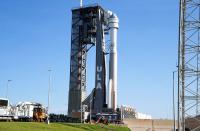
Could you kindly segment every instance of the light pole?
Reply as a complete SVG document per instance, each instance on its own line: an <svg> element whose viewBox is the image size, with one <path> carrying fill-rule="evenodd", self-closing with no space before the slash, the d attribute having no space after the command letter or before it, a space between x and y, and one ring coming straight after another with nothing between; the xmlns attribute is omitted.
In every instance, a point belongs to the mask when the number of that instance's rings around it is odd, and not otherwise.
<svg viewBox="0 0 200 131"><path fill-rule="evenodd" d="M121 104L121 119L123 122L123 106Z"/></svg>
<svg viewBox="0 0 200 131"><path fill-rule="evenodd" d="M50 123L49 116L50 102L50 97L51 83L51 74L52 70L50 69L48 70L49 74L49 83L48 96L48 102L47 115L47 121L46 121L48 125Z"/></svg>
<svg viewBox="0 0 200 131"><path fill-rule="evenodd" d="M82 99L81 100L81 125L82 123L82 118L83 110Z"/></svg>
<svg viewBox="0 0 200 131"><path fill-rule="evenodd" d="M92 100L93 100L91 95L90 100L90 123L91 125L92 113Z"/></svg>
<svg viewBox="0 0 200 131"><path fill-rule="evenodd" d="M173 122L174 126L174 131L176 131L176 127L175 118L176 117L175 114L175 84L174 86L175 82L175 77L174 76L177 71L173 71L173 118L174 124Z"/></svg>
<svg viewBox="0 0 200 131"><path fill-rule="evenodd" d="M83 105L82 101L81 103L81 123L85 123L84 117L85 113L85 109L87 106L88 105Z"/></svg>
<svg viewBox="0 0 200 131"><path fill-rule="evenodd" d="M83 123L85 123L85 112L87 108L88 110L88 106L84 104L83 107L83 116L82 120L83 118Z"/></svg>
<svg viewBox="0 0 200 131"><path fill-rule="evenodd" d="M6 97L8 100L8 90L10 83L12 80L8 80L7 82L6 91Z"/></svg>

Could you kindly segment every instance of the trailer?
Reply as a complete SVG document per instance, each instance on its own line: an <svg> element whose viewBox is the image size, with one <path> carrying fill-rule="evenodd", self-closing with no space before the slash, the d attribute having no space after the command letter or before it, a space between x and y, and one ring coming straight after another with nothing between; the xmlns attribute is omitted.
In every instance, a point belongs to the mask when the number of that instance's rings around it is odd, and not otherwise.
<svg viewBox="0 0 200 131"><path fill-rule="evenodd" d="M31 120L33 117L33 112L34 104L31 102L20 102L14 107L15 109L15 115L19 122L20 121L31 121Z"/></svg>
<svg viewBox="0 0 200 131"><path fill-rule="evenodd" d="M47 117L47 113L45 107L43 107L43 105L39 103L31 102L19 102L15 107L15 117L16 117L18 121L36 121L40 122L45 121Z"/></svg>

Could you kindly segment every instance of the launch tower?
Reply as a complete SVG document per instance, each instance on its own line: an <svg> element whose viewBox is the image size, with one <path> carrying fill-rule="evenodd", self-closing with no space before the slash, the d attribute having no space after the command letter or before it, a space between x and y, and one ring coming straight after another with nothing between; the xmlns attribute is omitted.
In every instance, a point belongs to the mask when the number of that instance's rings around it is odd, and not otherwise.
<svg viewBox="0 0 200 131"><path fill-rule="evenodd" d="M73 112L80 112L83 103L88 105L88 109L91 108L93 113L102 113L103 109L109 107L115 110L117 106L117 40L118 20L117 16L110 11L104 10L101 6L97 5L90 6L77 8L72 10L72 21L71 44L71 50L70 73L69 94L68 111L69 116L73 117ZM96 64L95 68L96 72L94 78L95 76L95 87L88 97L86 91L86 69L87 53L92 47L96 47ZM110 50L109 55L110 53L109 74L109 92L107 92L106 83L107 74L106 73L106 62L105 57L107 53L105 47L105 35L107 35L110 34ZM107 93L109 93L109 100L106 96ZM107 104L107 98L109 102Z"/></svg>

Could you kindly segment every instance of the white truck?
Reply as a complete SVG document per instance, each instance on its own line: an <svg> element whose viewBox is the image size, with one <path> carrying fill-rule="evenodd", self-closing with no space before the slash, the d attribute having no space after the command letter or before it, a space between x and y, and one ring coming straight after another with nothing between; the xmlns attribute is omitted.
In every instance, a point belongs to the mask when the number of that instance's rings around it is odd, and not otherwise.
<svg viewBox="0 0 200 131"><path fill-rule="evenodd" d="M46 109L42 104L33 102L19 102L17 105L13 106L9 103L9 100L4 98L0 98L0 121L3 120L9 121L13 120L20 121L42 121L46 120L47 115L46 110Z"/></svg>
<svg viewBox="0 0 200 131"><path fill-rule="evenodd" d="M4 98L0 98L0 120L10 120L14 119L14 111L11 105L10 104L8 99Z"/></svg>
<svg viewBox="0 0 200 131"><path fill-rule="evenodd" d="M16 118L20 121L29 121L33 119L33 116L34 108L36 104L37 103L29 102L19 102L15 107L15 114Z"/></svg>
<svg viewBox="0 0 200 131"><path fill-rule="evenodd" d="M42 104L33 102L20 102L12 109L14 109L15 117L18 121L44 121L46 118L46 111L45 107L42 106Z"/></svg>

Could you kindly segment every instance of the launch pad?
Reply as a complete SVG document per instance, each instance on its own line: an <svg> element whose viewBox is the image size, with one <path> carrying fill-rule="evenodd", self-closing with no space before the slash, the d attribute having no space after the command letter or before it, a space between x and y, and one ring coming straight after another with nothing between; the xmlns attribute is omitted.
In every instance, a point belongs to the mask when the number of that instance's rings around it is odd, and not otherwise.
<svg viewBox="0 0 200 131"><path fill-rule="evenodd" d="M104 10L101 6L97 5L93 5L91 6L83 7L72 9L72 21L71 44L71 50L70 73L69 94L68 111L68 115L72 117L74 113L82 111L83 104L87 106L87 110L93 113L103 113L105 109L109 109L116 110L117 106L117 37L118 23L118 19L116 15L110 11ZM86 72L87 68L86 64L88 51L95 46L96 48L96 53L95 78L95 87L91 93L87 97L86 91L87 79ZM109 54L109 77L107 76L106 71L106 55ZM106 51L106 36L110 36L109 39L110 42L109 47L109 52ZM108 84L106 82L108 77Z"/></svg>

